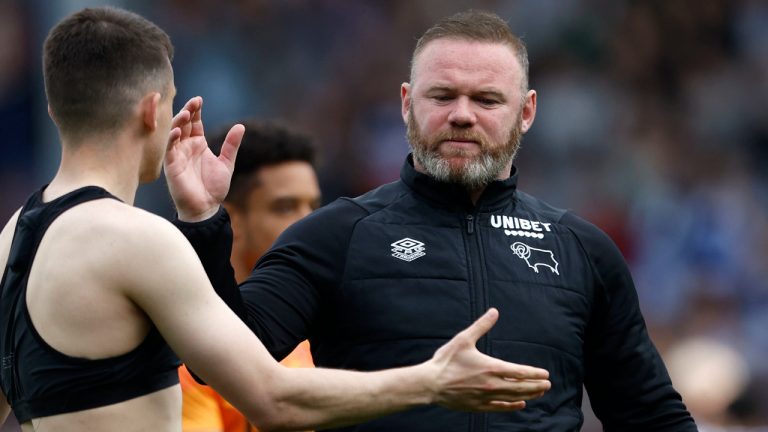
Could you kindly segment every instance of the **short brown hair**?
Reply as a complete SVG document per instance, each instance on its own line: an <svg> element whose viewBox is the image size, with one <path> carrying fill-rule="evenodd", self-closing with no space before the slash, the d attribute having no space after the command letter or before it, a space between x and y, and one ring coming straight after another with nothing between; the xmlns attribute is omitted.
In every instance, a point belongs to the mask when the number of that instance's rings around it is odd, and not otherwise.
<svg viewBox="0 0 768 432"><path fill-rule="evenodd" d="M135 13L111 7L85 8L65 18L50 31L44 43L43 64L46 94L52 114L63 135L80 136L87 133L112 131L122 126L126 120L125 111L147 91L156 90L164 94L172 77L170 64L173 54L173 47L167 34L153 23Z"/></svg>
<svg viewBox="0 0 768 432"><path fill-rule="evenodd" d="M468 10L442 19L426 31L418 40L411 59L411 81L413 81L413 71L416 58L423 50L428 43L438 39L455 39L505 44L512 48L515 53L523 71L522 87L525 92L528 88L528 77L529 63L527 49L521 39L512 33L507 23L496 14L484 11Z"/></svg>

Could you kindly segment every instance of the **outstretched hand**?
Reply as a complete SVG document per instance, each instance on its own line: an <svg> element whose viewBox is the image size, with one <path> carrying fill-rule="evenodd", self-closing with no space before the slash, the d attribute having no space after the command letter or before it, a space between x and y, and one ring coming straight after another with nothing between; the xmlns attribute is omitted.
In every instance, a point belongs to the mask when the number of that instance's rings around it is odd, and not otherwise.
<svg viewBox="0 0 768 432"><path fill-rule="evenodd" d="M513 411L525 408L525 401L540 397L551 387L548 370L506 362L480 353L476 347L476 342L494 326L498 318L498 310L490 309L469 327L459 333L447 343L438 349L430 362L439 368L435 391L437 404L453 409L473 411Z"/></svg>
<svg viewBox="0 0 768 432"><path fill-rule="evenodd" d="M214 155L209 148L205 138L202 120L202 97L191 98L173 119L164 164L166 180L180 219L189 222L205 220L215 214L228 192L238 150L245 130L244 126L236 124L229 130L219 156Z"/></svg>

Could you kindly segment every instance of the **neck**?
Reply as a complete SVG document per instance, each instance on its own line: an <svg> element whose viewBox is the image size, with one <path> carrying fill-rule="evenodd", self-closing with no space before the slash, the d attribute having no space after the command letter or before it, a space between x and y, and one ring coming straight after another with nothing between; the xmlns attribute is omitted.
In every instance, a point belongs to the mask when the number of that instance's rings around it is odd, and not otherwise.
<svg viewBox="0 0 768 432"><path fill-rule="evenodd" d="M49 201L78 188L91 185L102 187L126 203L132 205L134 201L139 182L139 173L142 152L136 142L129 139L126 133L119 134L109 137L91 137L74 142L63 140L61 163L57 173L44 193L43 200Z"/></svg>
<svg viewBox="0 0 768 432"><path fill-rule="evenodd" d="M261 256L262 254L253 253L251 249L242 244L242 239L235 233L230 261L235 274L235 278L238 284L243 283L251 274L255 265Z"/></svg>
<svg viewBox="0 0 768 432"><path fill-rule="evenodd" d="M471 201L473 205L476 205L486 186L485 186L480 187L480 188L467 191Z"/></svg>
<svg viewBox="0 0 768 432"><path fill-rule="evenodd" d="M230 261L234 271L236 282L239 284L245 281L252 271L241 261L240 261L233 255Z"/></svg>

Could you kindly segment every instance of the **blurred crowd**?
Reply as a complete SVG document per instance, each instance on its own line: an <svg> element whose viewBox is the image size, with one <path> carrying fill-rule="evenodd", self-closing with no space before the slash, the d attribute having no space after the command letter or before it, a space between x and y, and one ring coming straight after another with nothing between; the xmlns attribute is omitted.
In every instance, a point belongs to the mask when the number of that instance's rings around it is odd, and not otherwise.
<svg viewBox="0 0 768 432"><path fill-rule="evenodd" d="M569 208L603 228L618 243L631 266L644 313L653 338L668 363L675 384L704 431L768 430L768 99L768 2L756 0L426 0L241 0L222 2L203 0L84 1L0 0L0 220L5 221L32 191L51 177L58 162L57 134L47 116L40 63L41 45L48 29L67 13L88 5L110 4L129 8L153 20L170 34L176 49L174 61L178 108L191 96L203 95L205 124L212 129L249 117L279 118L312 135L322 154L320 172L325 202L342 195L353 196L396 178L408 148L400 112L399 85L408 79L409 60L416 38L438 18L471 7L498 12L527 44L531 61L530 84L538 93L538 115L518 157L521 188L557 206ZM173 211L163 182L143 187L136 204L170 218ZM589 414L584 431L600 430Z"/></svg>

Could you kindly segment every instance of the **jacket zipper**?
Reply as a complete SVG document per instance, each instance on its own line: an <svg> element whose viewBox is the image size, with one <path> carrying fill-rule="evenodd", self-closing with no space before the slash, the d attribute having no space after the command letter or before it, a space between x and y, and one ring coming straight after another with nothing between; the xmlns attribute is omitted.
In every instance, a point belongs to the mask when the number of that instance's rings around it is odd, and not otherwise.
<svg viewBox="0 0 768 432"><path fill-rule="evenodd" d="M466 234L465 239L467 247L470 290L473 316L478 317L484 313L488 303L485 284L482 247L480 232L476 232L476 224L478 219L476 214L465 214L465 226ZM483 431L487 426L487 415L482 413L472 414L470 425L470 431ZM488 353L490 343L488 337L483 337L477 347L481 352Z"/></svg>

